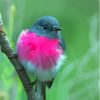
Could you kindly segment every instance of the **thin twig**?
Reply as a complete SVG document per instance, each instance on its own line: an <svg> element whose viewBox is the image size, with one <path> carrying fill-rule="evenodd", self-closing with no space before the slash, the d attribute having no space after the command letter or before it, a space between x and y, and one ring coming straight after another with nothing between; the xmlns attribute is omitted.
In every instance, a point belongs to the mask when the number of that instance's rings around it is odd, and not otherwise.
<svg viewBox="0 0 100 100"><path fill-rule="evenodd" d="M14 67L17 72L20 79L25 89L28 99L29 100L35 100L34 97L35 99L34 94L35 94L32 86L29 78L24 69L22 65L18 59L18 58L14 53L13 55L13 51L8 40L8 38L4 30L3 26L3 22L1 17L1 13L0 16L0 44L1 50L8 58Z"/></svg>

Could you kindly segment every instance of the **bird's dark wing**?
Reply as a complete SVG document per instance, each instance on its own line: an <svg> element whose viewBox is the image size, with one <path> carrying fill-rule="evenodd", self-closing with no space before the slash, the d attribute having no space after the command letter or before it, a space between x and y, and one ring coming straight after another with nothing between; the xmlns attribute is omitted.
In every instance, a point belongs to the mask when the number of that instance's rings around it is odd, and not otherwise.
<svg viewBox="0 0 100 100"><path fill-rule="evenodd" d="M64 40L61 36L60 31L58 34L59 44L61 48L65 51L65 44Z"/></svg>
<svg viewBox="0 0 100 100"><path fill-rule="evenodd" d="M47 82L47 87L50 88L51 88L51 87L53 83L54 79L52 79L52 80Z"/></svg>
<svg viewBox="0 0 100 100"><path fill-rule="evenodd" d="M59 48L62 48L64 53L65 50L65 45L64 40L61 36L59 31L58 35L59 43ZM52 79L52 80L47 82L48 89L49 87L50 89L53 83L54 79Z"/></svg>

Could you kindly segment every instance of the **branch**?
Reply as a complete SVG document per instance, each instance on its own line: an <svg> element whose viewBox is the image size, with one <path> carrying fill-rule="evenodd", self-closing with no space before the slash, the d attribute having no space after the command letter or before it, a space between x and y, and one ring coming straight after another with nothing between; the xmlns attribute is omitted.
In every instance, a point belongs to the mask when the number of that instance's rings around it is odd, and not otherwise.
<svg viewBox="0 0 100 100"><path fill-rule="evenodd" d="M3 22L1 17L1 13L0 15L0 44L1 50L8 58L14 67L17 72L20 79L25 89L28 99L29 100L35 100L34 97L35 99L34 94L35 94L32 86L29 78L24 69L22 65L18 59L18 57L14 54L12 49L9 43L8 38L4 30L3 26Z"/></svg>

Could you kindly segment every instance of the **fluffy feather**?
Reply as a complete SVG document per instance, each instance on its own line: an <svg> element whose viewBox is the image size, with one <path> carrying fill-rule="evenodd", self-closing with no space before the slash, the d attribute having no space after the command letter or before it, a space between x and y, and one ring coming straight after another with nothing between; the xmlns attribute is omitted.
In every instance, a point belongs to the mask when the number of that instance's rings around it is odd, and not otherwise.
<svg viewBox="0 0 100 100"><path fill-rule="evenodd" d="M59 40L57 39L52 39L46 38L42 36L38 36L34 33L27 30L25 30L20 34L17 44L17 52L20 60L25 67L25 69L35 75L36 75L39 80L44 81L52 80L55 76L58 70L59 69L63 59L65 58L63 54L63 51L60 47L59 49L58 43L59 45Z"/></svg>

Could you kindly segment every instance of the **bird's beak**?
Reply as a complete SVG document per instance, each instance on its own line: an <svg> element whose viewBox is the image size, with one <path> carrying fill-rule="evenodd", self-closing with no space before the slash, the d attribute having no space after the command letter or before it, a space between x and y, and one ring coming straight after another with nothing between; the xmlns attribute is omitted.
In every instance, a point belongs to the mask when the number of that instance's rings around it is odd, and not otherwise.
<svg viewBox="0 0 100 100"><path fill-rule="evenodd" d="M63 29L57 26L54 26L53 29L53 31L61 31Z"/></svg>

